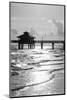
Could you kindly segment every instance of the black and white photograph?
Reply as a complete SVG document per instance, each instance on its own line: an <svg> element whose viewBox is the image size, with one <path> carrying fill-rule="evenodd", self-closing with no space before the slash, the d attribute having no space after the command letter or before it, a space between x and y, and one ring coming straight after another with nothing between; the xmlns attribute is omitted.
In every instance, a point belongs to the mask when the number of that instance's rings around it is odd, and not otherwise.
<svg viewBox="0 0 67 100"><path fill-rule="evenodd" d="M10 58L9 77L9 93L10 97L20 97L41 96L60 95L64 95L65 93L65 5L53 4L33 3L15 2L10 2L9 5L9 32L10 30L9 35L10 39L9 40Z"/></svg>

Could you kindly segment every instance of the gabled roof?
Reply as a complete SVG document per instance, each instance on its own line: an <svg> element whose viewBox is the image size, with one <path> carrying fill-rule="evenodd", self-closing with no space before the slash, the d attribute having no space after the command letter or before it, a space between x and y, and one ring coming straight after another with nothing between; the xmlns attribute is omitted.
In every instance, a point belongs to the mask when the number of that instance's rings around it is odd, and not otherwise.
<svg viewBox="0 0 67 100"><path fill-rule="evenodd" d="M34 39L34 37L29 35L29 32L25 31L24 34L21 35L16 38L29 38Z"/></svg>

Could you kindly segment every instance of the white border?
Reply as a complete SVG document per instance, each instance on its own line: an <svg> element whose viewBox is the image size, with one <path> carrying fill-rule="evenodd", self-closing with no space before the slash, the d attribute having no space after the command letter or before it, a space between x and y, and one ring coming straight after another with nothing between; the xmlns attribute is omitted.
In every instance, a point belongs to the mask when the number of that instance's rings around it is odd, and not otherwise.
<svg viewBox="0 0 67 100"><path fill-rule="evenodd" d="M0 100L8 100L11 98L8 97L9 91L9 0L0 0ZM67 7L67 0L13 0L11 1L26 2L41 3L55 4L59 4L66 5ZM66 100L67 96L67 95L62 95L58 96L47 96L41 97L43 96L39 97L35 97L21 98L17 98L15 99L14 97L15 100L17 99L17 100L21 99L24 100L24 99L27 100L46 100L44 99L51 100L49 99L54 100L58 100L56 99L61 100L59 99L64 100Z"/></svg>

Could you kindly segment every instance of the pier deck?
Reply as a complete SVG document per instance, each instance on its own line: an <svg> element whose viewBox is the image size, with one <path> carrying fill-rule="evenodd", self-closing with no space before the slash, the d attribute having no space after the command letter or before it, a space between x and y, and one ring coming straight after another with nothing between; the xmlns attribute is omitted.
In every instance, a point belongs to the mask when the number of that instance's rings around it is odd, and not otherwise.
<svg viewBox="0 0 67 100"><path fill-rule="evenodd" d="M63 39L62 41L58 40L34 40L34 45L36 43L40 43L41 45L41 49L43 49L43 44L46 43L51 43L52 45L52 49L54 49L54 44L57 43L62 43L63 45L63 49L65 49L65 41ZM18 40L11 40L11 43L18 43L18 49L20 49L20 45L19 46L20 41ZM26 44L28 44L28 46L29 46L30 43L25 43ZM23 46L24 44L24 43L21 43ZM23 48L24 47L21 48L22 50ZM31 50L31 45L30 48ZM28 47L28 48L29 48L29 47Z"/></svg>

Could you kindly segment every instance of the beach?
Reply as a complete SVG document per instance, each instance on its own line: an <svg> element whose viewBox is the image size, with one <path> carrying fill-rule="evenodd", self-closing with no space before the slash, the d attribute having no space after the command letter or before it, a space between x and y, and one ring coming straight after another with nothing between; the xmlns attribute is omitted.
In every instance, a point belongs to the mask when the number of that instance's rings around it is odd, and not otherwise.
<svg viewBox="0 0 67 100"><path fill-rule="evenodd" d="M47 45L45 44L43 49L40 48L40 46L36 46L36 48L34 49L28 49L26 48L22 50L23 49L17 50L19 49L15 50L13 49L11 52L11 58L10 75L10 95L11 97L26 96L46 95L63 94L64 94L64 50L62 49L62 45L55 45L55 49L53 50L51 47L51 45Z"/></svg>

